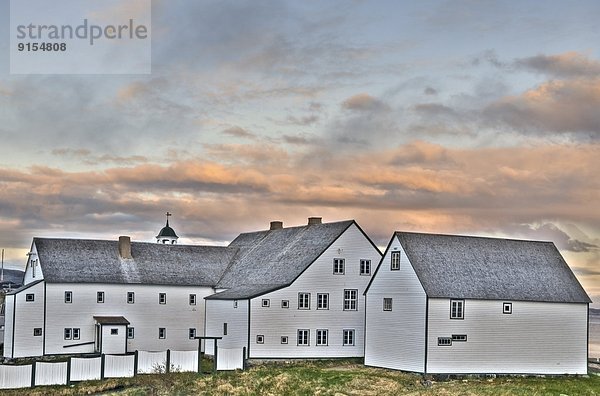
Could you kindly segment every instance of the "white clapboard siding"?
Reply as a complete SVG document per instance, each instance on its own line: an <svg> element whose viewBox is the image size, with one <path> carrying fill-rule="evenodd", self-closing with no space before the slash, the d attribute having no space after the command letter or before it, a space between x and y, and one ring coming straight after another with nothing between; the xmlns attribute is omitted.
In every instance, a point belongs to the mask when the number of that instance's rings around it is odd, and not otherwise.
<svg viewBox="0 0 600 396"><path fill-rule="evenodd" d="M166 351L157 352L139 351L138 354L138 373L143 374L149 374L158 372L162 368L163 372L166 367L167 355Z"/></svg>
<svg viewBox="0 0 600 396"><path fill-rule="evenodd" d="M364 353L364 328L365 302L363 293L371 277L360 275L360 259L371 259L372 273L381 257L380 253L356 226L352 224L291 286L251 299L250 334L249 354L251 358L317 358L362 357ZM358 289L358 311L343 311L344 289ZM298 310L298 292L306 292L311 294L310 310ZM310 346L297 346L297 329L310 329ZM345 258L345 275L333 275L333 258ZM317 293L329 293L329 310L317 310ZM351 346L343 346L343 329L355 329L355 344ZM316 346L316 329L328 330L328 346ZM267 308L262 306L262 299L269 299L271 305ZM289 300L289 308L281 308L281 300ZM264 344L257 344L257 335L264 335ZM288 344L281 344L281 336L288 336Z"/></svg>
<svg viewBox="0 0 600 396"><path fill-rule="evenodd" d="M65 385L67 377L67 370L68 366L67 362L36 362L35 379L35 385Z"/></svg>
<svg viewBox="0 0 600 396"><path fill-rule="evenodd" d="M17 366L5 365L0 365L0 389L9 389L29 387L31 386L32 365L31 364L27 365L21 365Z"/></svg>
<svg viewBox="0 0 600 396"><path fill-rule="evenodd" d="M7 355L5 349L5 356L15 358L19 357L36 356L42 355L43 350L44 304L44 292L45 282L40 282L29 287L15 294L13 300L12 312L14 319L14 323L11 323L11 333L8 337L7 341L12 341L11 356ZM34 336L34 328L42 328L42 335L38 336ZM34 301L26 301L26 296L33 293ZM6 329L4 333L9 333Z"/></svg>
<svg viewBox="0 0 600 396"><path fill-rule="evenodd" d="M71 370L70 377L71 381L75 381L98 380L101 378L101 357L94 358L72 358L71 363Z"/></svg>
<svg viewBox="0 0 600 396"><path fill-rule="evenodd" d="M15 295L5 295L5 324L4 337L3 341L4 343L3 356L11 358L12 354L13 332L13 324L14 326L13 317L14 301Z"/></svg>
<svg viewBox="0 0 600 396"><path fill-rule="evenodd" d="M204 327L204 297L213 293L212 288L191 286L170 286L130 284L48 284L46 294L47 298L45 354L86 353L95 351L93 344L64 348L68 345L93 342L95 331L94 316L123 316L130 322L129 326L134 328L134 339L127 339L127 351L142 350L156 351L169 349L186 350L197 350L197 340L189 339L189 328L196 328L196 335L202 335ZM64 328L80 328L80 340L64 340ZM72 303L64 303L64 291L72 291ZM127 292L135 292L135 301L132 305L127 303ZM167 293L167 304L159 304L159 293ZM97 303L96 296L98 291L104 291L104 303ZM166 327L166 339L159 339L159 327ZM189 294L196 294L196 305L189 305Z"/></svg>
<svg viewBox="0 0 600 396"><path fill-rule="evenodd" d="M397 239L394 238L367 293L365 365L420 372L424 371L425 357L425 327L426 295L409 260ZM391 271L391 251L400 251L400 269ZM392 298L392 311L383 311L383 298Z"/></svg>
<svg viewBox="0 0 600 396"><path fill-rule="evenodd" d="M24 275L23 285L26 285L32 282L39 280L44 279L42 270L37 253L37 250L35 244L32 244L31 251L28 257Z"/></svg>
<svg viewBox="0 0 600 396"><path fill-rule="evenodd" d="M206 336L224 337L216 344L223 348L242 348L248 345L248 300L238 300L237 303L231 300L214 300L210 299L206 301ZM213 341L207 340L205 343L205 352L210 355L214 355L214 350ZM224 335L224 323L227 323L227 335Z"/></svg>
<svg viewBox="0 0 600 396"><path fill-rule="evenodd" d="M512 314L503 314L503 301L464 300L464 320L449 320L450 304L449 299L429 299L428 373L474 373L557 374L587 374L587 304L512 301ZM454 333L467 335L467 342L453 342L451 346L438 346L437 337L451 337Z"/></svg>
<svg viewBox="0 0 600 396"><path fill-rule="evenodd" d="M177 372L198 372L198 350L192 351L170 351L170 363L172 371Z"/></svg>
<svg viewBox="0 0 600 396"><path fill-rule="evenodd" d="M104 376L107 378L115 378L134 377L134 367L135 355L105 355L105 359Z"/></svg>
<svg viewBox="0 0 600 396"><path fill-rule="evenodd" d="M230 370L243 369L243 361L244 361L242 348L218 348L217 363L217 370Z"/></svg>

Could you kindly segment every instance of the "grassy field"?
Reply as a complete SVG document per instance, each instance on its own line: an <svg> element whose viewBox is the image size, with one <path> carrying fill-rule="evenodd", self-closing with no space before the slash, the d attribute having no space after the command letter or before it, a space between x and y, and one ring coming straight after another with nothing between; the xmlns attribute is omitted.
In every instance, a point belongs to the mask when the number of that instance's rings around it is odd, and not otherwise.
<svg viewBox="0 0 600 396"><path fill-rule="evenodd" d="M273 363L255 366L244 372L221 372L214 375L199 375L191 373L176 373L157 375L141 375L134 378L84 382L70 387L40 387L28 390L17 390L2 392L7 395L45 395L49 394L64 395L89 394L116 395L186 395L190 394L209 395L330 395L334 396L351 395L593 395L600 395L600 376L594 374L587 377L510 377L488 378L466 378L454 380L425 382L421 376L388 370L365 367L353 361L318 361L320 362L284 363Z"/></svg>

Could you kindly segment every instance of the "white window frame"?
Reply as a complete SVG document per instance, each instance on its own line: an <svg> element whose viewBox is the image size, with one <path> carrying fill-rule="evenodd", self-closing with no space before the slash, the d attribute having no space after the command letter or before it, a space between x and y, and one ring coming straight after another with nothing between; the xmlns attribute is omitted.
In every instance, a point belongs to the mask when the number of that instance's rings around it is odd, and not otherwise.
<svg viewBox="0 0 600 396"><path fill-rule="evenodd" d="M345 259L343 258L334 258L333 261L333 274L336 275L344 275L345 273Z"/></svg>
<svg viewBox="0 0 600 396"><path fill-rule="evenodd" d="M358 290L356 289L344 289L343 294L344 292L343 299L343 310L346 311L357 311L358 309Z"/></svg>
<svg viewBox="0 0 600 396"><path fill-rule="evenodd" d="M189 305L196 305L197 303L196 294L189 294Z"/></svg>
<svg viewBox="0 0 600 396"><path fill-rule="evenodd" d="M310 346L310 330L308 329L298 329L297 332L297 345L300 346Z"/></svg>
<svg viewBox="0 0 600 396"><path fill-rule="evenodd" d="M104 303L105 301L105 292L103 291L97 291L97 303Z"/></svg>
<svg viewBox="0 0 600 396"><path fill-rule="evenodd" d="M438 346L452 346L452 337L438 337Z"/></svg>
<svg viewBox="0 0 600 396"><path fill-rule="evenodd" d="M35 294L33 293L27 293L25 296L25 301L28 302L34 302L35 300Z"/></svg>
<svg viewBox="0 0 600 396"><path fill-rule="evenodd" d="M394 271L399 270L400 270L401 252L399 251L391 251L390 270Z"/></svg>
<svg viewBox="0 0 600 396"><path fill-rule="evenodd" d="M80 328L73 328L72 331L72 339L75 340L80 340L80 332L81 334Z"/></svg>
<svg viewBox="0 0 600 396"><path fill-rule="evenodd" d="M393 300L394 299L385 297L384 299L383 297L383 311L392 311L393 305Z"/></svg>
<svg viewBox="0 0 600 396"><path fill-rule="evenodd" d="M281 344L288 344L289 340L288 336L281 336L281 340L280 338Z"/></svg>
<svg viewBox="0 0 600 396"><path fill-rule="evenodd" d="M303 292L299 292L298 295L298 309L301 310L310 310L310 307L311 293Z"/></svg>
<svg viewBox="0 0 600 396"><path fill-rule="evenodd" d="M64 328L64 333L63 331L64 339L65 340L71 340L72 338L72 328Z"/></svg>
<svg viewBox="0 0 600 396"><path fill-rule="evenodd" d="M135 292L127 292L127 303L130 304L134 304L135 302Z"/></svg>
<svg viewBox="0 0 600 396"><path fill-rule="evenodd" d="M328 329L317 329L316 332L316 345L319 346L328 346Z"/></svg>
<svg viewBox="0 0 600 396"><path fill-rule="evenodd" d="M134 339L135 337L135 331L134 327L127 327L127 339Z"/></svg>
<svg viewBox="0 0 600 396"><path fill-rule="evenodd" d="M188 335L189 339L195 339L196 335L196 328L189 328L188 331Z"/></svg>
<svg viewBox="0 0 600 396"><path fill-rule="evenodd" d="M264 308L270 307L270 299L262 299L261 303L261 307L265 307Z"/></svg>
<svg viewBox="0 0 600 396"><path fill-rule="evenodd" d="M256 343L259 344L264 344L265 336L261 334L262 335L257 335L256 338Z"/></svg>
<svg viewBox="0 0 600 396"><path fill-rule="evenodd" d="M503 305L503 314L512 314L512 303L510 302L504 302Z"/></svg>
<svg viewBox="0 0 600 396"><path fill-rule="evenodd" d="M369 259L360 259L360 272L359 274L363 276L370 276L371 274L371 260Z"/></svg>
<svg viewBox="0 0 600 396"><path fill-rule="evenodd" d="M343 332L343 346L354 346L355 344L355 329L344 329Z"/></svg>
<svg viewBox="0 0 600 396"><path fill-rule="evenodd" d="M117 328L111 328L110 336L111 335L118 335L119 333L119 329Z"/></svg>
<svg viewBox="0 0 600 396"><path fill-rule="evenodd" d="M166 305L167 303L167 294L165 293L159 293L159 304L162 305Z"/></svg>
<svg viewBox="0 0 600 396"><path fill-rule="evenodd" d="M166 328L159 328L158 334L158 338L161 339L166 339L167 333L166 335Z"/></svg>
<svg viewBox="0 0 600 396"><path fill-rule="evenodd" d="M65 291L64 298L64 302L67 303L72 303L73 299L72 300L73 294L73 292L71 291Z"/></svg>
<svg viewBox="0 0 600 396"><path fill-rule="evenodd" d="M329 308L329 293L317 293L317 310L328 310Z"/></svg>
<svg viewBox="0 0 600 396"><path fill-rule="evenodd" d="M290 308L289 307L289 300L281 300L281 308L286 309Z"/></svg>
<svg viewBox="0 0 600 396"><path fill-rule="evenodd" d="M463 300L453 299L451 300L450 301L450 319L455 319L460 320L464 319L464 313L465 301Z"/></svg>

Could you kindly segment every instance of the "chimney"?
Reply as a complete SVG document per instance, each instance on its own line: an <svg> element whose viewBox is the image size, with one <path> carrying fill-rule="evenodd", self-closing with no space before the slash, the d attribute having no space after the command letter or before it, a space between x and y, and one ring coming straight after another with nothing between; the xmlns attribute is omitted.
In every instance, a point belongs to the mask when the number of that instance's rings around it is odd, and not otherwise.
<svg viewBox="0 0 600 396"><path fill-rule="evenodd" d="M118 247L120 257L124 259L132 259L131 248L131 238L128 236L119 236Z"/></svg>
<svg viewBox="0 0 600 396"><path fill-rule="evenodd" d="M270 230L274 230L283 229L283 222L281 221L271 221L270 224Z"/></svg>
<svg viewBox="0 0 600 396"><path fill-rule="evenodd" d="M320 217L309 217L308 220L308 225L317 225L322 223L322 218Z"/></svg>

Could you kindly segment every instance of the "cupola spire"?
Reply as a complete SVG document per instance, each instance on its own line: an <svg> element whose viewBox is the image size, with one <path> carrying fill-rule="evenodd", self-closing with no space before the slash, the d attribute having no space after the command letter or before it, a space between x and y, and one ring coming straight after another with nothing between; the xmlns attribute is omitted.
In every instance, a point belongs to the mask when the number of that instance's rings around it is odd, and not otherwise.
<svg viewBox="0 0 600 396"><path fill-rule="evenodd" d="M161 229L159 233L156 237L157 243L170 244L177 244L178 237L174 230L170 227L169 222L169 217L173 215L167 211L166 214L166 226Z"/></svg>

